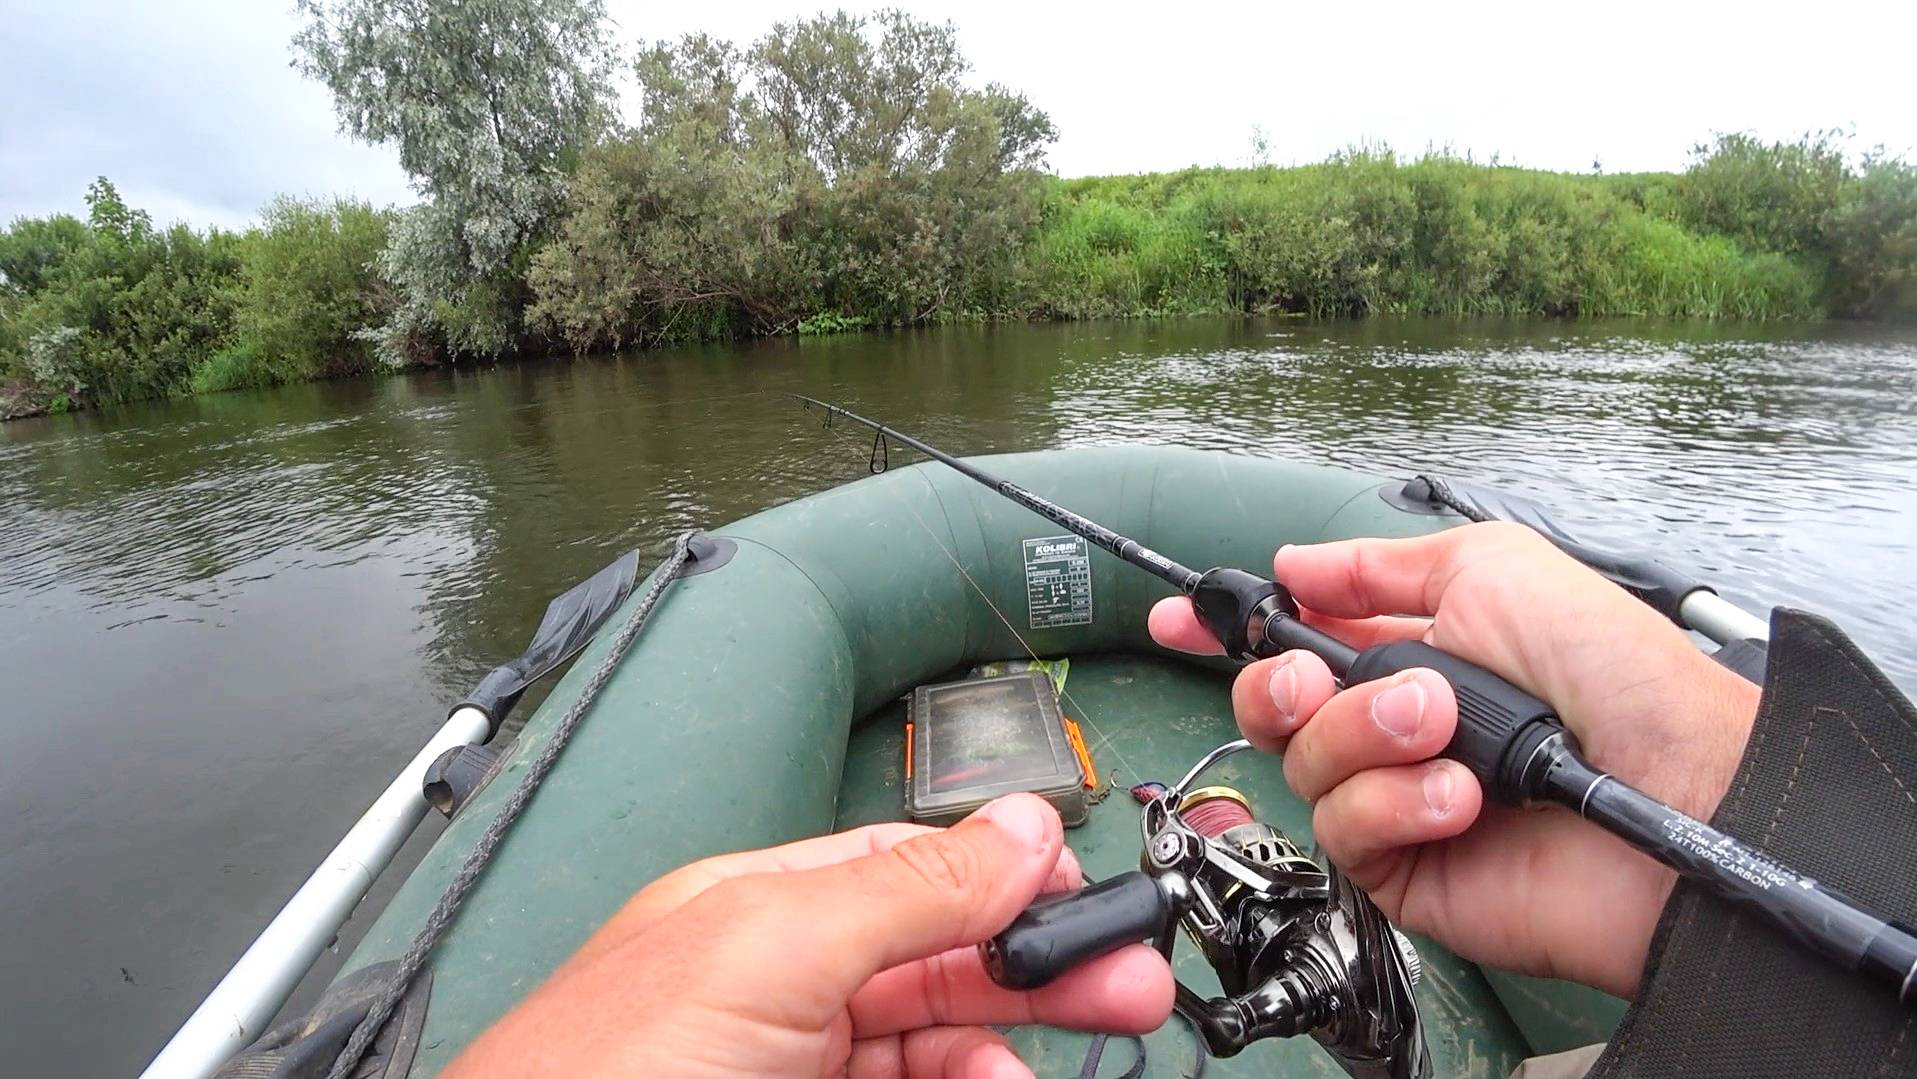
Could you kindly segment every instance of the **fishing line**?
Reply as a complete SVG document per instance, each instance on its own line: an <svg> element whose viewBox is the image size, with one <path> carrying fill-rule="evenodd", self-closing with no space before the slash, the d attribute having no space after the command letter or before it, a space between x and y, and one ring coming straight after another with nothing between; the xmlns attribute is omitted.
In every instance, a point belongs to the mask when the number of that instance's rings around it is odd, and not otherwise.
<svg viewBox="0 0 1917 1079"><path fill-rule="evenodd" d="M1041 658L963 565L952 550L948 548L924 519L907 500L899 500L973 590L1025 650L1029 659L1037 663ZM1144 777L1130 765L1111 737L1092 719L1090 715L1071 695L1068 689L1059 686L1059 695L1070 705L1078 720L1096 734L1100 744L1108 748L1119 763L1137 782L1144 783ZM924 469L917 472L936 500L943 506L943 501ZM857 455L862 452L839 436L837 428L827 424L825 428Z"/></svg>

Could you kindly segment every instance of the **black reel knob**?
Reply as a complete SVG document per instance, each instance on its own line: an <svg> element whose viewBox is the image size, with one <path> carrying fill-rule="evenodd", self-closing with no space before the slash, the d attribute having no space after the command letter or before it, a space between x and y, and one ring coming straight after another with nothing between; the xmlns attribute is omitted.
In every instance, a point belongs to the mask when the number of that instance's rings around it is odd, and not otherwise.
<svg viewBox="0 0 1917 1079"><path fill-rule="evenodd" d="M986 969L993 981L1006 988L1023 990L1042 987L1084 962L1159 935L1171 917L1171 904L1154 879L1139 871L1130 871L1089 886L1078 892L1038 900L1021 913L1005 930L978 946Z"/></svg>

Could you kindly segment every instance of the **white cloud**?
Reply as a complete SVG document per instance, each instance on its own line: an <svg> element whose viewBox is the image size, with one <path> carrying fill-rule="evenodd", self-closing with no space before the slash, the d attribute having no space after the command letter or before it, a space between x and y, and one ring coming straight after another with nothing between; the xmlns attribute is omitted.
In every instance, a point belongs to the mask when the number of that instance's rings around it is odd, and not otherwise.
<svg viewBox="0 0 1917 1079"><path fill-rule="evenodd" d="M921 15L954 21L981 78L1007 82L1050 110L1062 134L1051 161L1066 176L1245 162L1254 124L1266 130L1276 162L1312 161L1359 141L1383 142L1413 154L1433 145L1550 169L1586 170L1597 157L1608 171L1680 168L1692 145L1716 130L1754 130L1767 137L1789 138L1808 129L1854 125L1863 140L1917 149L1917 115L1909 107L1907 47L1917 20L1910 5L1845 2L1785 7L1746 3L1615 3L1600 7L1534 3L1219 3L1074 5L980 0L905 5ZM653 37L700 28L749 39L791 8L755 2L662 11L628 1L614 6L623 25L651 27Z"/></svg>
<svg viewBox="0 0 1917 1079"><path fill-rule="evenodd" d="M1007 82L1050 111L1062 134L1050 160L1065 176L1245 162L1254 124L1266 130L1275 162L1311 161L1358 141L1384 142L1412 154L1432 145L1544 168L1585 170L1600 159L1607 171L1681 168L1692 144L1716 130L1748 130L1781 139L1815 127L1854 126L1862 143L1917 150L1917 113L1910 110L1904 51L1917 22L1912 6L1850 2L1770 8L1755 4L1617 3L1598 8L1548 4L1053 4L986 0L906 3L917 15L955 21L979 79ZM294 17L273 0L235 0L191 6L66 0L10 11L0 71L0 216L78 209L86 182L104 172L156 216L240 224L274 193L351 193L382 203L411 198L391 151L354 144L337 133L327 94L287 67ZM752 0L715 6L611 2L623 41L703 30L744 42L815 5Z"/></svg>
<svg viewBox="0 0 1917 1079"><path fill-rule="evenodd" d="M64 0L56 4L21 5L9 12L0 77L0 219L59 211L82 213L85 186L98 174L111 178L131 204L147 209L162 224L179 218L201 224L243 225L276 193L354 194L382 204L412 198L392 151L354 143L338 133L328 93L289 68L293 17L277 2L242 1L194 7Z"/></svg>

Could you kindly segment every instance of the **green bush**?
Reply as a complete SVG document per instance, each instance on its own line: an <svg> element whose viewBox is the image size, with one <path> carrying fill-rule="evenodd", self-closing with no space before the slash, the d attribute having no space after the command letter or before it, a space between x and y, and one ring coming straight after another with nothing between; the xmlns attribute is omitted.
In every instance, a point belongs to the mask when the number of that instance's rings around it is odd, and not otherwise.
<svg viewBox="0 0 1917 1079"><path fill-rule="evenodd" d="M217 229L201 234L183 225L157 230L145 213L128 207L104 177L88 189L89 219L84 225L64 217L17 221L0 240L0 271L6 274L14 352L0 359L0 374L26 380L42 399L60 395L76 406L125 401L187 389L191 369L230 335L240 260L241 238Z"/></svg>
<svg viewBox="0 0 1917 1079"><path fill-rule="evenodd" d="M1917 317L1917 167L1875 153L1865 163L1860 176L1846 187L1826 220L1826 234L1830 247L1830 308L1836 313L1860 317Z"/></svg>
<svg viewBox="0 0 1917 1079"><path fill-rule="evenodd" d="M1765 143L1747 134L1725 134L1695 149L1695 163L1677 180L1677 191L1686 220L1698 229L1725 235L1749 249L1795 255L1821 256L1827 251L1826 219L1851 175L1833 132L1809 135L1795 142Z"/></svg>
<svg viewBox="0 0 1917 1079"><path fill-rule="evenodd" d="M1917 280L1917 169L1878 150L1866 155L1858 168L1851 167L1836 133L1813 133L1793 142L1766 143L1744 134L1721 135L1711 144L1698 147L1696 161L1675 183L1683 219L1698 229L1731 238L1748 250L1789 255L1814 271L1823 308L1830 314L1859 317L1906 317L1917 313L1912 281Z"/></svg>
<svg viewBox="0 0 1917 1079"><path fill-rule="evenodd" d="M242 339L233 343L208 357L195 367L190 378L190 390L197 394L266 387L286 381L269 361L265 360L254 343Z"/></svg>
<svg viewBox="0 0 1917 1079"><path fill-rule="evenodd" d="M1676 223L1635 215L1618 221L1618 262L1606 284L1602 313L1670 317L1757 318L1802 318L1816 315L1816 274L1787 257L1771 253L1750 255L1728 238L1693 234Z"/></svg>
<svg viewBox="0 0 1917 1079"><path fill-rule="evenodd" d="M194 375L194 387L264 384L369 373L376 366L370 335L392 316L397 301L373 265L388 236L389 215L360 202L343 199L326 202L279 198L263 211L261 227L246 236L236 327L242 342L207 360L215 368Z"/></svg>
<svg viewBox="0 0 1917 1079"><path fill-rule="evenodd" d="M1696 317L1795 318L1817 315L1823 270L1817 258L1773 250L1697 228L1683 207L1684 188L1670 176L1581 176L1485 166L1439 155L1404 164L1389 153L1355 149L1321 164L1287 169L1213 170L1051 182L1038 229L1026 250L1028 286L1020 312L1035 317L1150 315L1189 311L1288 312L1330 317L1388 313L1436 315L1654 315ZM1861 265L1848 273L1883 283L1854 304L1861 310L1906 287L1896 268L1917 265L1917 258L1893 239L1879 251L1860 237L1845 244ZM1867 198L1860 183L1849 185L1859 235L1879 219L1913 220L1900 199L1909 175L1881 166L1884 178Z"/></svg>
<svg viewBox="0 0 1917 1079"><path fill-rule="evenodd" d="M43 395L75 401L87 394L92 376L89 360L90 344L81 330L67 326L55 326L40 331L31 337L24 348L23 372Z"/></svg>

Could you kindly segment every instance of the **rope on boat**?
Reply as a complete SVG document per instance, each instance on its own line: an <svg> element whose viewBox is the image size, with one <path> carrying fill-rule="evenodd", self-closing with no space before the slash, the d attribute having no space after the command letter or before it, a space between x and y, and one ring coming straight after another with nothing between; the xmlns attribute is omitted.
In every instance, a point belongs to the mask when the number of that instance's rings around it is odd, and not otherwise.
<svg viewBox="0 0 1917 1079"><path fill-rule="evenodd" d="M1443 479L1433 476L1421 474L1414 478L1427 485L1430 495L1429 500L1445 507L1474 523L1482 523L1493 519L1479 509L1460 498L1456 494Z"/></svg>
<svg viewBox="0 0 1917 1079"><path fill-rule="evenodd" d="M348 1079L454 919L504 837L537 790L656 607L690 557L690 541L696 533L687 531L676 538L671 553L654 572L651 585L613 638L609 650L559 722L553 734L473 848L402 957L398 967L381 990L333 1064L327 1079Z"/></svg>

